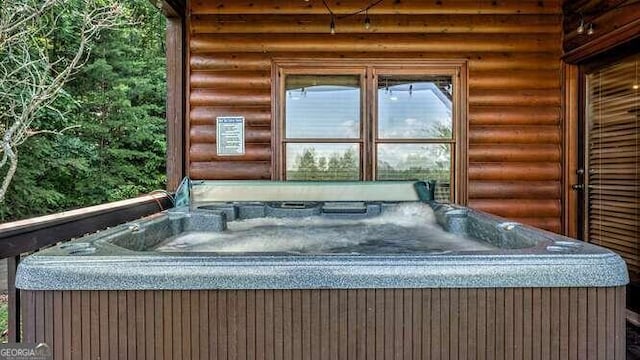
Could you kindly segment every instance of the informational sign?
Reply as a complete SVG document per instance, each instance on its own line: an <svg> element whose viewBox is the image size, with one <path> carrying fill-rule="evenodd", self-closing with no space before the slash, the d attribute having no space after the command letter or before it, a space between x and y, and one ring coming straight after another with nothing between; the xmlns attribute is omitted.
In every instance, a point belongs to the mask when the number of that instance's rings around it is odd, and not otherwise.
<svg viewBox="0 0 640 360"><path fill-rule="evenodd" d="M217 152L217 156L239 156L245 154L245 130L244 128L245 118L237 116L216 117L216 125L217 132L216 136Z"/></svg>

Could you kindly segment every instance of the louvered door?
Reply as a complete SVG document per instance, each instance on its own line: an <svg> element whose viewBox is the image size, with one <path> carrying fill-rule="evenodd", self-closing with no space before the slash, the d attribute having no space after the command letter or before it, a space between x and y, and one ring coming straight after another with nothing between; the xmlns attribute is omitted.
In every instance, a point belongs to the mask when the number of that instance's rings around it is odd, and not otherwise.
<svg viewBox="0 0 640 360"><path fill-rule="evenodd" d="M633 55L613 64L605 66L587 74L585 124L585 166L585 195L586 207L584 237L590 242L607 247L618 252L627 262L630 271L636 274L640 272L640 255L639 248L640 226L640 207L639 203L640 183L640 134L639 130L640 88L640 55Z"/></svg>

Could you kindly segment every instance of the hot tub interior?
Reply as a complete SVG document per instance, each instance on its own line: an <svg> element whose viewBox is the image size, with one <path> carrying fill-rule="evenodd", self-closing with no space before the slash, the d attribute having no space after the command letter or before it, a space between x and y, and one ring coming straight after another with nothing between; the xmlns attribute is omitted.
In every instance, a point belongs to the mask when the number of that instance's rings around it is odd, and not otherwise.
<svg viewBox="0 0 640 360"><path fill-rule="evenodd" d="M359 212L334 213L337 204L315 203L313 204L301 204L298 209L287 208L286 214L276 217L267 215L265 210L282 209L282 204L253 205L252 210L266 216L243 218L236 215L247 213L243 209L245 205L222 205L217 209L212 205L208 211L225 213L225 217L213 217L214 221L223 221L227 216L226 225L214 227L222 231L190 231L180 232L161 242L154 250L163 251L252 252L280 252L317 254L322 253L377 254L406 253L434 253L461 250L471 251L496 249L495 245L461 234L446 233L437 223L432 208L423 204L410 203L390 204L353 204L347 209ZM233 214L230 220L228 214Z"/></svg>
<svg viewBox="0 0 640 360"><path fill-rule="evenodd" d="M274 253L299 254L347 254L351 255L384 254L435 254L457 252L476 252L551 246L561 251L569 251L582 245L575 243L559 243L537 231L534 237L528 227L466 208L431 201L427 182L389 184L376 184L350 189L350 183L325 185L317 192L318 186L299 184L254 184L253 188L238 188L237 183L216 183L215 186L190 187L190 198L186 203L157 216L123 227L107 235L103 234L99 242L138 252L175 253L203 252L222 254ZM90 247L79 251L91 252Z"/></svg>

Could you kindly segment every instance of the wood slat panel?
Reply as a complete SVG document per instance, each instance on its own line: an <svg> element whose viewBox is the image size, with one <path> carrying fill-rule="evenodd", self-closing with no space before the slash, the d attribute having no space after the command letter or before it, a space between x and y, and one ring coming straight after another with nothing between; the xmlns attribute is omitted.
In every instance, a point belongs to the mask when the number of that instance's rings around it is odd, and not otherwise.
<svg viewBox="0 0 640 360"><path fill-rule="evenodd" d="M193 359L207 358L260 359L324 359L379 358L411 359L432 358L523 359L586 359L589 353L600 359L624 359L624 340L625 288L422 289L301 290L167 291L138 291L120 292L111 297L104 291L32 291L24 292L25 340L38 343L49 337L55 359L71 356L83 359L96 359L99 355L93 348L94 342L99 349L125 350L116 358L125 358L129 349L134 349L133 358L168 358ZM58 339L69 338L71 347L73 337L86 338L93 328L105 328L109 334L112 327L132 328L137 336L129 337L127 331L91 340L91 345L70 348ZM46 335L38 329L59 328L64 319L76 317L71 321L79 325ZM112 312L114 304L116 313L133 315L104 323L102 314ZM79 299L77 308L66 307L55 298ZM57 317L37 312L38 303L63 316ZM161 314L150 328L143 320L148 313ZM157 335L165 330L175 324L171 338ZM347 329L353 329L345 339L338 335ZM289 319L299 324L289 329ZM82 301L83 297L105 301ZM95 311L96 316L80 316ZM137 299L143 300L143 306L138 306ZM295 333L294 328L308 330Z"/></svg>

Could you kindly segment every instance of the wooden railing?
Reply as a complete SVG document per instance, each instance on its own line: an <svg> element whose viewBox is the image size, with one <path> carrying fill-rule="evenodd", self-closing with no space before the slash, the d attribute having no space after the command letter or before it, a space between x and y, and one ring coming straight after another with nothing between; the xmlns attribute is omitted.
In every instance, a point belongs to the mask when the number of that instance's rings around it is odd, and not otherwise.
<svg viewBox="0 0 640 360"><path fill-rule="evenodd" d="M20 342L20 292L15 288L16 272L21 256L34 252L57 243L71 239L161 211L172 206L169 195L164 194L152 195L64 212L56 214L8 223L0 224L0 259L7 258L8 312L8 342Z"/></svg>

